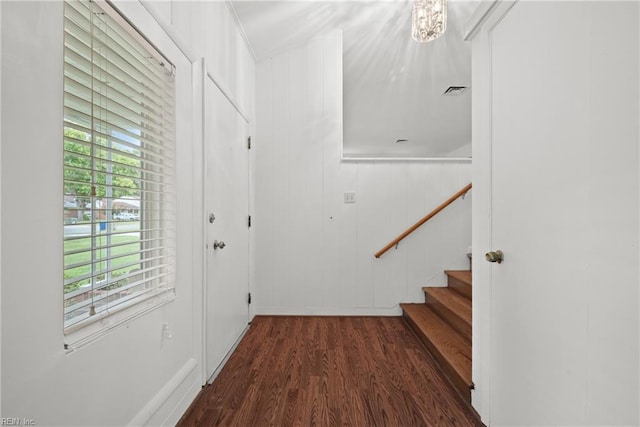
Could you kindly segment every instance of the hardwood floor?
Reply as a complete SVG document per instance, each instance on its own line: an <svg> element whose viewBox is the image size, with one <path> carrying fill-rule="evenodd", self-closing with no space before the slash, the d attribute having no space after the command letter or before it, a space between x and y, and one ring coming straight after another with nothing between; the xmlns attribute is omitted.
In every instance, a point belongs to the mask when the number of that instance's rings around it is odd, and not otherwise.
<svg viewBox="0 0 640 427"><path fill-rule="evenodd" d="M213 384L204 388L179 422L178 426L377 426L483 426L474 413L456 394L437 369L435 363L401 317L269 317L257 316L243 339Z"/></svg>

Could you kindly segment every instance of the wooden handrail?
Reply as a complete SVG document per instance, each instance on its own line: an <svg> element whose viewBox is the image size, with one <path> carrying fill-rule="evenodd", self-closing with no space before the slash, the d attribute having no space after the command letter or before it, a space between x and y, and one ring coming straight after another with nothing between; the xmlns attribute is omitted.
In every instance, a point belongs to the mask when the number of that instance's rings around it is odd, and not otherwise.
<svg viewBox="0 0 640 427"><path fill-rule="evenodd" d="M427 215L410 227L380 250L374 254L375 258L378 258L390 249L398 244L402 240L449 205L457 199L467 193L472 187L472 183L469 184L457 192L452 196Z"/></svg>

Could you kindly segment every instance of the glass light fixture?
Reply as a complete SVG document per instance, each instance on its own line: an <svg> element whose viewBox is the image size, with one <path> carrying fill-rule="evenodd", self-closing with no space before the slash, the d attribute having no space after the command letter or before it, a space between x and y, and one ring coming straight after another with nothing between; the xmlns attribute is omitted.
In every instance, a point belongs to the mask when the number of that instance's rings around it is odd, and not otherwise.
<svg viewBox="0 0 640 427"><path fill-rule="evenodd" d="M412 13L412 35L413 39L419 42L426 42L434 40L441 36L445 32L447 23L447 7L446 0L415 0Z"/></svg>

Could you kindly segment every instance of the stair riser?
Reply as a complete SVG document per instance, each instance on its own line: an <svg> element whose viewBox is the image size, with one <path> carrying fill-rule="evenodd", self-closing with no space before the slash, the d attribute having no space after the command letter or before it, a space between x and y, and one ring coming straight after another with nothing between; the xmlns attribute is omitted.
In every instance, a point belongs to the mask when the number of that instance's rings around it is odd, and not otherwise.
<svg viewBox="0 0 640 427"><path fill-rule="evenodd" d="M415 324L411 317L403 309L403 316L405 320L430 353L441 368L444 375L456 391L465 401L470 402L471 400L471 391L463 378L461 378L452 366L448 363L446 359L437 349L429 339L428 336L426 336L421 332L419 327Z"/></svg>
<svg viewBox="0 0 640 427"><path fill-rule="evenodd" d="M440 302L430 296L425 291L426 304L452 327L470 343L472 338L472 326Z"/></svg>
<svg viewBox="0 0 640 427"><path fill-rule="evenodd" d="M448 287L455 291L461 295L469 299L472 299L472 286L454 277L448 276Z"/></svg>

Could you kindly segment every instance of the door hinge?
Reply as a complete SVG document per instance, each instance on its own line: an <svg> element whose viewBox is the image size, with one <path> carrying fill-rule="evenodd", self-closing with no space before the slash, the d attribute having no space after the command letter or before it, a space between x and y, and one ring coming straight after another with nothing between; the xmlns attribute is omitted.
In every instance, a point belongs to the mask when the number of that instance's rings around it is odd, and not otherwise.
<svg viewBox="0 0 640 427"><path fill-rule="evenodd" d="M252 224L252 218L250 214L248 217L248 228L251 228Z"/></svg>
<svg viewBox="0 0 640 427"><path fill-rule="evenodd" d="M251 299L251 294L249 291L248 296L248 304L251 304L252 298Z"/></svg>
<svg viewBox="0 0 640 427"><path fill-rule="evenodd" d="M250 135L247 139L247 144L249 151L251 148L252 139Z"/></svg>

